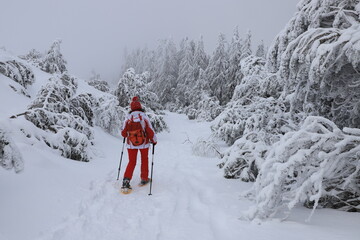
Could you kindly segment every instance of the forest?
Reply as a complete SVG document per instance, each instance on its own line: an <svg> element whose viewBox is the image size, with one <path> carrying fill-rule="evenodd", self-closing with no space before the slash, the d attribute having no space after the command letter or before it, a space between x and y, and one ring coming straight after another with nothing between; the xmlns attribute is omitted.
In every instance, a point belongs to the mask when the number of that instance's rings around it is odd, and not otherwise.
<svg viewBox="0 0 360 240"><path fill-rule="evenodd" d="M309 208L331 208L352 212L360 212L360 0L301 0L295 15L267 48L264 43L254 44L250 30L242 34L237 27L229 40L224 34L219 34L217 46L211 54L204 51L204 37L194 40L185 37L178 45L171 39L160 40L156 49L143 48L135 49L126 54L121 76L116 86L112 86L95 73L84 85L79 79L67 71L67 63L60 50L61 40L56 40L44 54L34 50L22 56L14 56L0 49L0 74L12 80L9 85L13 91L28 98L30 103L25 111L6 117L17 121L11 124L7 122L0 125L0 166L20 174L24 168L24 161L16 139L20 138L27 143L39 142L66 158L87 162L93 159L94 138L93 129L97 127L118 138L122 121L129 110L129 101L134 96L139 96L157 132L169 131L163 116L165 110L186 115L190 120L211 122L211 139L199 139L192 147L194 154L219 157L219 166L225 178L254 183L252 189L242 194L244 198L251 199L255 203L243 217L250 220L270 218L284 209L291 210L299 203ZM38 71L44 72L47 80L36 93L31 92L37 80L35 76ZM226 148L218 146L220 141L226 144Z"/></svg>

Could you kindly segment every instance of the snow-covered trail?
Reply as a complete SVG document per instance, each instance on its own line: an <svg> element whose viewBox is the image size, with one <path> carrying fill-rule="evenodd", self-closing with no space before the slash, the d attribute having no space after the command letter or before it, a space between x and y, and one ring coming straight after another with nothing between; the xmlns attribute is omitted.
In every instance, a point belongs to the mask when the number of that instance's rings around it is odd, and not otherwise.
<svg viewBox="0 0 360 240"><path fill-rule="evenodd" d="M209 135L209 124L186 120L186 116L168 113L166 119L170 127L170 133L163 133L159 135L159 143L156 147L154 165L153 195L148 197L149 187L140 188L136 186L139 181L139 166L137 166L132 183L134 190L132 194L124 195L119 193L120 184L115 181L117 171L115 169L108 173L105 180L97 180L92 183L88 196L83 199L79 210L72 215L62 224L43 235L40 239L45 240L62 240L81 239L85 240L100 239L109 240L156 239L160 240L203 239L209 240L216 239L300 239L349 239L357 239L360 233L357 227L359 218L357 214L352 214L329 210L321 210L317 211L311 223L305 223L309 210L302 208L295 210L295 216L284 222L274 221L269 221L260 225L239 220L242 211L247 209L250 203L239 199L238 193L248 188L249 184L238 181L224 179L216 166L217 160L193 156L191 152L191 145L188 141L195 141L197 137ZM124 155L122 174L127 162L127 154ZM103 143L105 148L110 146Z"/></svg>

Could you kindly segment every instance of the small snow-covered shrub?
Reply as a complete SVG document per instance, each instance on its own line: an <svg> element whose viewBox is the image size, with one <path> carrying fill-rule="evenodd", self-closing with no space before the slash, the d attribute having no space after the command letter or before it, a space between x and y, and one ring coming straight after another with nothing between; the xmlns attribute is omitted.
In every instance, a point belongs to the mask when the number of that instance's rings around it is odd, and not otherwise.
<svg viewBox="0 0 360 240"><path fill-rule="evenodd" d="M221 157L223 156L221 152L218 150L220 149L218 145L219 144L216 144L215 140L211 138L212 139L207 139L199 138L192 146L192 151L194 155L206 157Z"/></svg>
<svg viewBox="0 0 360 240"><path fill-rule="evenodd" d="M202 93L201 95L201 99L199 99L199 102L197 102L192 105L194 110L190 110L187 114L189 119L195 119L195 118L199 120L211 121L215 119L220 114L223 109L220 105L220 104L216 97L211 97L207 94L206 93Z"/></svg>
<svg viewBox="0 0 360 240"><path fill-rule="evenodd" d="M250 219L257 218L267 218L274 215L281 209L286 208L290 210L298 203L312 203L314 209L320 206L336 208L347 211L360 211L360 129L354 129L346 128L342 131L330 120L320 117L308 117L305 121L300 130L288 133L282 137L280 141L273 145L261 168L257 179L254 186L256 205L246 214Z"/></svg>
<svg viewBox="0 0 360 240"><path fill-rule="evenodd" d="M23 170L24 167L23 160L22 156L19 150L8 134L2 129L0 127L0 166L8 170L13 169L14 169L16 173L18 173Z"/></svg>
<svg viewBox="0 0 360 240"><path fill-rule="evenodd" d="M31 49L26 55L20 56L19 56L20 58L25 60L34 66L38 68L41 68L41 63L43 56L44 55L34 49Z"/></svg>
<svg viewBox="0 0 360 240"><path fill-rule="evenodd" d="M271 147L267 142L269 138L275 136L266 136L266 134L264 131L252 132L245 135L236 141L224 154L223 159L222 157L223 162L218 166L223 169L225 178L231 178L240 179L246 182L251 181L255 181L257 177L260 167L263 163L266 156Z"/></svg>
<svg viewBox="0 0 360 240"><path fill-rule="evenodd" d="M69 128L63 128L56 133L56 141L52 147L61 151L61 155L67 158L75 160L88 162L90 158L89 150L87 149L92 145L87 136L73 129Z"/></svg>

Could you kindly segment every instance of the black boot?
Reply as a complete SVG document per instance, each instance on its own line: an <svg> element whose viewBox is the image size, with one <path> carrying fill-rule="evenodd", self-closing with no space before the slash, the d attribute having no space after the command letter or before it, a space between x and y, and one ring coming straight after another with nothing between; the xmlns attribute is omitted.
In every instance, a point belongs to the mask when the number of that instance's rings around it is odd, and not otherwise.
<svg viewBox="0 0 360 240"><path fill-rule="evenodd" d="M130 180L131 179L125 178L123 180L122 189L121 187L121 192L125 194L130 193L132 189L130 185Z"/></svg>

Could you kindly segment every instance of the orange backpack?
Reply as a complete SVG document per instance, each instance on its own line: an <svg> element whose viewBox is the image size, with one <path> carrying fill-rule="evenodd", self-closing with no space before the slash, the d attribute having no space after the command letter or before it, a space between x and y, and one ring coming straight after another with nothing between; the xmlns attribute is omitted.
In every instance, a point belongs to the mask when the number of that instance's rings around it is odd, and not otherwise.
<svg viewBox="0 0 360 240"><path fill-rule="evenodd" d="M139 114L140 121L136 122L134 120L132 115L130 122L129 120L127 128L128 132L128 139L131 143L134 146L138 146L143 144L146 140L146 136L145 132L142 127L141 122L142 118Z"/></svg>

